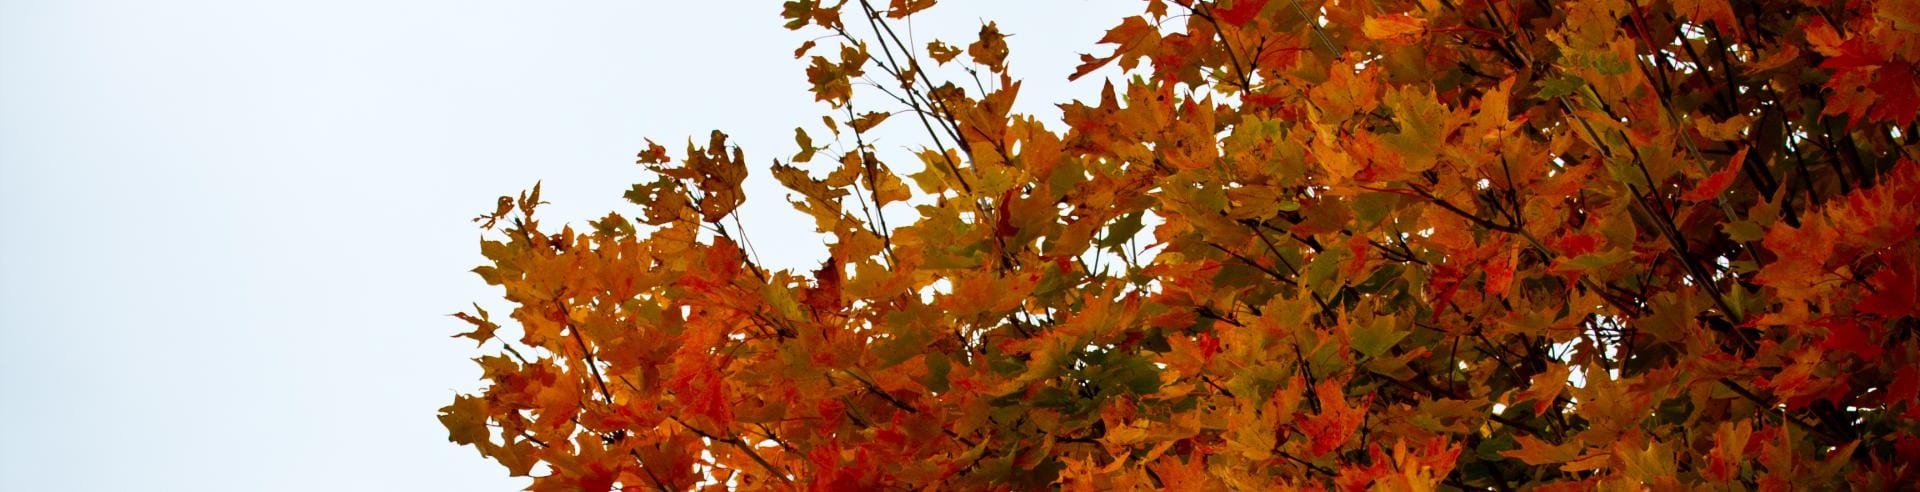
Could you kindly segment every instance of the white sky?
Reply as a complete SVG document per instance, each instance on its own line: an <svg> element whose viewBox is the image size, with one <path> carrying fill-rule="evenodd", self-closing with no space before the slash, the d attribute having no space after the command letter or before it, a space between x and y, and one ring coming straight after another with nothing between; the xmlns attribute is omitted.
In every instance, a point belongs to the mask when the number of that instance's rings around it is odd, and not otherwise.
<svg viewBox="0 0 1920 492"><path fill-rule="evenodd" d="M469 269L481 262L472 217L490 208L494 198L545 180L546 219L581 223L611 210L634 212L619 196L639 176L631 158L648 136L674 150L716 128L733 134L755 168L743 215L766 262L778 267L812 266L823 255L809 223L784 205L763 166L793 153L792 128L805 124L820 139L818 106L791 51L807 36L782 29L778 1L362 0L271 2L240 0L0 0L0 490L518 490L526 482L448 440L434 413L457 392L478 386L472 343L447 337L463 327L447 315L473 302L506 307ZM951 41L969 41L983 18L997 20L1009 37L1025 110L1058 118L1050 103L1097 95L1099 79L1067 84L1064 77L1107 28L1140 9L1139 1L950 1L915 22L922 43L935 31Z"/></svg>

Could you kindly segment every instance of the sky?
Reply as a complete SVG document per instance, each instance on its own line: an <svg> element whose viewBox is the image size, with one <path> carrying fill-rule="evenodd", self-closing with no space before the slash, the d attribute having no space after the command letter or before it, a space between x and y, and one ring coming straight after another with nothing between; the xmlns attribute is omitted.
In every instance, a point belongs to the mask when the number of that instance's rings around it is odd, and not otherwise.
<svg viewBox="0 0 1920 492"><path fill-rule="evenodd" d="M754 166L742 215L765 263L778 268L811 268L825 253L809 222L787 207L764 165L794 153L793 127L824 133L794 48L816 34L783 30L778 1L463 0L268 2L245 0L0 0L0 435L0 490L518 490L526 485L469 448L452 445L434 414L457 393L479 387L473 344L448 337L464 327L448 315L473 303L505 310L500 294L466 271L482 262L473 217L490 209L495 198L543 182L544 220L581 224L611 211L638 212L619 196L642 176L632 157L649 137L675 150L717 128L731 134ZM913 21L917 39L970 40L983 20L996 20L1013 48L1012 71L1025 81L1017 108L1057 123L1056 102L1097 96L1099 76L1068 84L1066 76L1104 31L1142 6L1133 0L950 0ZM916 142L906 133L878 144L902 150Z"/></svg>

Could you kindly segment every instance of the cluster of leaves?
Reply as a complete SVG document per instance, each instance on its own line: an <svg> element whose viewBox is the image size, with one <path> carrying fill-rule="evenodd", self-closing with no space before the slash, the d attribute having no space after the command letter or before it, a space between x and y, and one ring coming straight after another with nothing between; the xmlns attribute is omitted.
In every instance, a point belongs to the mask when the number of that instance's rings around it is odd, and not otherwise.
<svg viewBox="0 0 1920 492"><path fill-rule="evenodd" d="M784 5L789 29L820 29L838 53L799 50L835 141L823 147L799 130L800 153L770 170L832 244L818 271L767 271L732 212L744 202L745 157L719 133L677 161L653 144L639 158L656 179L632 189L642 217L606 216L587 231L544 229L534 217L539 191L505 198L485 222L506 224L477 273L506 292L519 337L501 337L485 310L457 315L477 328L465 336L503 349L478 359L489 385L442 410L453 441L474 447L545 490L638 488L1225 488L1458 489L1890 488L1920 480L1920 239L1920 165L1915 165L1920 3L1900 0L1219 0L1154 0L1109 31L1078 73L1116 64L1129 79L1107 84L1098 102L1063 103L1064 132L1011 109L1021 85L1008 73L1008 37L990 23L965 45L903 43L894 25L933 1L793 0ZM864 136L883 123L925 130L923 148L898 173ZM880 211L890 205L916 220L889 226ZM891 109L857 112L855 95ZM934 73L965 73L969 85L937 80Z"/></svg>

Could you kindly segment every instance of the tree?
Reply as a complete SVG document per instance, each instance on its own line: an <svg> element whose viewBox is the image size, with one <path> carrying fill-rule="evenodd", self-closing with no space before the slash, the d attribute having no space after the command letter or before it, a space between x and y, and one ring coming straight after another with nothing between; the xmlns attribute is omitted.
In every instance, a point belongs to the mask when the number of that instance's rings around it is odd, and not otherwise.
<svg viewBox="0 0 1920 492"><path fill-rule="evenodd" d="M799 153L769 169L832 243L814 272L763 269L734 211L749 164L719 131L677 160L653 143L638 156L653 177L627 194L644 212L555 230L537 221L538 185L479 220L499 231L476 274L505 290L519 337L503 337L485 310L455 315L473 325L487 387L441 410L452 439L498 461L542 490L719 486L853 490L889 488L1388 488L1890 488L1920 480L1920 275L1920 166L1916 166L1920 5L1910 1L1726 0L1467 1L1155 0L1108 32L1078 73L1116 64L1128 78L1107 83L1099 101L1063 103L1064 133L1009 110L1021 85L1007 70L1008 37L990 22L962 43L905 44L895 26L934 1L794 0L783 7L788 29L816 29L839 48L799 47L837 148L798 130ZM924 130L924 148L899 167L862 137L882 123ZM911 208L915 221L889 224L876 207Z"/></svg>

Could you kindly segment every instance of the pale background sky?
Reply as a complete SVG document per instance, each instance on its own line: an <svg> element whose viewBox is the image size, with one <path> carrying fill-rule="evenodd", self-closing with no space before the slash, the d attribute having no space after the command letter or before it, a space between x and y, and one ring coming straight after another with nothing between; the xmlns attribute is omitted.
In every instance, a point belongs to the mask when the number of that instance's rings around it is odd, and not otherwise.
<svg viewBox="0 0 1920 492"><path fill-rule="evenodd" d="M447 337L463 327L447 315L474 302L505 308L495 291L465 271L481 262L472 217L490 208L494 198L544 180L547 220L581 223L610 211L635 212L619 195L640 175L631 158L648 136L679 153L686 140L719 128L734 135L754 167L743 215L766 262L778 267L812 266L822 255L810 226L773 193L764 165L793 154L792 128L802 125L824 134L793 48L809 36L782 29L778 1L338 0L303 2L239 0L0 0L0 490L516 490L526 484L470 449L450 444L434 413L456 393L478 387L472 343ZM1014 50L1013 69L1025 80L1022 109L1058 119L1049 103L1096 95L1099 79L1067 84L1065 76L1105 30L1142 5L1133 0L949 0L914 23L919 36L969 41L982 19L998 20Z"/></svg>

